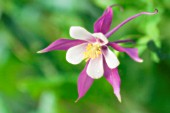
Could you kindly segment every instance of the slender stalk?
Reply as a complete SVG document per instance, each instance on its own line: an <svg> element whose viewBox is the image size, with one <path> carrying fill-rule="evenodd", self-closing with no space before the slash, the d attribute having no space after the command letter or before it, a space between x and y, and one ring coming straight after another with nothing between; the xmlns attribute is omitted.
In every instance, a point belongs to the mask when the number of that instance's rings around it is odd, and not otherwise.
<svg viewBox="0 0 170 113"><path fill-rule="evenodd" d="M133 40L129 39L125 40L118 40L113 42L116 43L127 43L128 42L135 43Z"/></svg>
<svg viewBox="0 0 170 113"><path fill-rule="evenodd" d="M108 38L120 28L128 22L142 15L153 15L158 13L158 11L156 8L155 11L153 13L147 12L142 12L132 16L128 18L114 28L110 31L108 33L107 32L105 36L108 37Z"/></svg>

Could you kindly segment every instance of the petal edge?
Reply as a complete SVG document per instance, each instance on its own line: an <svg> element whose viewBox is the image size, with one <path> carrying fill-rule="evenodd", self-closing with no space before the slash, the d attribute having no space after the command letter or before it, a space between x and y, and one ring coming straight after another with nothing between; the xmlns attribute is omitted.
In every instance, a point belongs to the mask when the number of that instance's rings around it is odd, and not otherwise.
<svg viewBox="0 0 170 113"><path fill-rule="evenodd" d="M83 52L85 51L87 44L88 43L85 43L72 47L69 49L68 50L66 54L66 59L69 63L74 64L78 64L84 59L84 55Z"/></svg>
<svg viewBox="0 0 170 113"><path fill-rule="evenodd" d="M118 58L117 60L117 56L108 48L104 49L103 50L103 54L106 62L108 66L108 67L112 69L115 68L120 64Z"/></svg>
<svg viewBox="0 0 170 113"><path fill-rule="evenodd" d="M90 59L89 63L87 67L87 73L90 77L94 79L98 79L102 77L104 73L103 64L103 57L101 54L99 57L94 59Z"/></svg>
<svg viewBox="0 0 170 113"><path fill-rule="evenodd" d="M70 29L70 36L75 39L83 40L88 41L92 41L96 39L92 36L92 34L82 27L78 26L72 26Z"/></svg>

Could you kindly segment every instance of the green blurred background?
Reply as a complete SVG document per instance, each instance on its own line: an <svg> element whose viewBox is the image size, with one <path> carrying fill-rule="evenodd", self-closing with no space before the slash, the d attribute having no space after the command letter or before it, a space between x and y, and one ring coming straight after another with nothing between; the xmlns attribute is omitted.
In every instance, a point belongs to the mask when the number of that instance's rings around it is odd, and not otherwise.
<svg viewBox="0 0 170 113"><path fill-rule="evenodd" d="M170 0L0 0L0 113L170 113ZM118 55L121 63L119 67L119 71L122 83L121 86L122 104L118 102L109 83L103 78L96 80L86 95L78 103L74 103L77 97L77 79L79 74L84 67L85 62L75 66L74 66L65 61L65 51L55 51L43 54L36 54L37 51L42 49L55 40L62 37L69 38L69 30L70 26L80 26L84 27L91 32L93 32L93 24L98 17L102 14L106 7L113 4L119 4L124 7L124 11L120 11L118 7L113 8L114 12L113 27L115 26L128 17L140 12L145 11L153 12L156 7L159 11L158 15L148 16L144 15L130 22L115 33L109 40L112 41L119 39L132 39L137 42L134 44L127 43L122 46L127 47L138 47L140 52L140 56L144 59L144 63L136 63L125 54L120 52Z"/></svg>

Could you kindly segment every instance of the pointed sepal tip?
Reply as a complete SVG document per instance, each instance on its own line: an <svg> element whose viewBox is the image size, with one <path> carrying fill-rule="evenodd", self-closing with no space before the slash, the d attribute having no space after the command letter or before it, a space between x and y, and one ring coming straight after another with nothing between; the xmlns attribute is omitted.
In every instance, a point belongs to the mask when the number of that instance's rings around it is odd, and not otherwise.
<svg viewBox="0 0 170 113"><path fill-rule="evenodd" d="M115 95L120 103L122 102L120 92L114 92Z"/></svg>
<svg viewBox="0 0 170 113"><path fill-rule="evenodd" d="M116 95L117 98L120 103L122 102L121 97L120 95Z"/></svg>
<svg viewBox="0 0 170 113"><path fill-rule="evenodd" d="M80 98L77 98L75 101L76 104L78 102Z"/></svg>
<svg viewBox="0 0 170 113"><path fill-rule="evenodd" d="M42 50L35 52L39 54L41 53L44 53L44 51Z"/></svg>
<svg viewBox="0 0 170 113"><path fill-rule="evenodd" d="M142 63L143 61L143 59L140 59L139 62Z"/></svg>

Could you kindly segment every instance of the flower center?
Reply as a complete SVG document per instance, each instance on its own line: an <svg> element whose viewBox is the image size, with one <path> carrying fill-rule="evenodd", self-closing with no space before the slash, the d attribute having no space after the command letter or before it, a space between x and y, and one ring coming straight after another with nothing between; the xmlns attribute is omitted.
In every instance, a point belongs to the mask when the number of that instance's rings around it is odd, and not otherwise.
<svg viewBox="0 0 170 113"><path fill-rule="evenodd" d="M89 59L94 59L100 56L98 55L101 55L102 51L101 53L101 48L100 44L97 43L93 44L89 43L86 48L86 51L84 53L84 58L87 62Z"/></svg>

